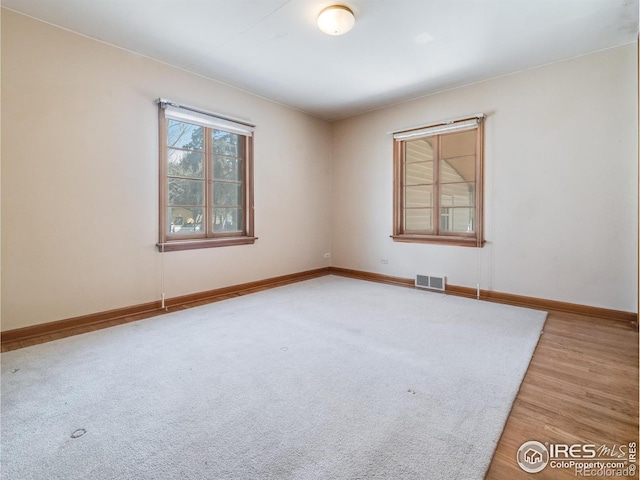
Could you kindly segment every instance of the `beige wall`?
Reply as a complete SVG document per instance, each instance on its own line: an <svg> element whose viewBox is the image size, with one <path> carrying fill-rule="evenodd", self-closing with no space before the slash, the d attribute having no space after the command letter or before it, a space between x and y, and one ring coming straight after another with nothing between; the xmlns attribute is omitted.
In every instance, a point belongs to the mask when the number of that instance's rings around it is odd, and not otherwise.
<svg viewBox="0 0 640 480"><path fill-rule="evenodd" d="M170 297L327 266L322 254L330 251L330 125L323 121L219 83L3 10L2 15L2 270L2 331L157 300L161 293L161 256L156 249L158 217L158 135L156 98L163 97L253 121L257 126L255 141L255 231L259 239L254 245L168 253L164 256L165 292Z"/></svg>
<svg viewBox="0 0 640 480"><path fill-rule="evenodd" d="M157 300L161 293L161 274L164 267L166 296L171 297L330 265L321 255L331 250L333 265L405 277L421 273L443 274L454 284L492 290L637 312L638 246L638 105L636 45L629 45L392 106L331 124L242 91L24 17L2 9L2 331ZM156 250L158 213L157 110L153 101L161 96L250 120L258 125L255 141L256 231L259 238L255 245L168 253L163 258ZM389 131L478 112L488 113L486 133L486 247L482 249L393 243L391 239L392 142Z"/></svg>
<svg viewBox="0 0 640 480"><path fill-rule="evenodd" d="M332 158L333 265L413 279L416 273L446 275L450 284L484 289L633 312L637 311L638 281L637 267L638 223L638 130L637 47L636 43L429 96L333 123ZM485 158L486 246L482 249L463 247L394 243L389 237L392 232L392 139L388 132L482 112L487 113Z"/></svg>

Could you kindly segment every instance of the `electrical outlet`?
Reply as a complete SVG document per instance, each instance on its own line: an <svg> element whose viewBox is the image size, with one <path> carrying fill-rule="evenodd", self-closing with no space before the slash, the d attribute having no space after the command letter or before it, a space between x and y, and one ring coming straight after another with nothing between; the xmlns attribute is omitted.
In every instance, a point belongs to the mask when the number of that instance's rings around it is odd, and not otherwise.
<svg viewBox="0 0 640 480"><path fill-rule="evenodd" d="M384 259L384 258L379 261L383 264L387 264L389 263L388 259Z"/></svg>
<svg viewBox="0 0 640 480"><path fill-rule="evenodd" d="M329 259L331 255L329 254L331 253L326 253L323 255L324 259Z"/></svg>

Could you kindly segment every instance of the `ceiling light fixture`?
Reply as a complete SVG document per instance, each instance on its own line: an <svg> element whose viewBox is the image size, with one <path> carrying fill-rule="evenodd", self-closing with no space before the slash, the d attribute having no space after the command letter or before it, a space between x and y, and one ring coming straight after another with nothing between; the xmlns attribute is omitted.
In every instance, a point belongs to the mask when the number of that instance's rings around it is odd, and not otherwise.
<svg viewBox="0 0 640 480"><path fill-rule="evenodd" d="M355 17L352 11L347 7L340 5L334 5L326 8L321 11L318 17L317 23L320 30L329 35L341 35L351 30L355 23Z"/></svg>

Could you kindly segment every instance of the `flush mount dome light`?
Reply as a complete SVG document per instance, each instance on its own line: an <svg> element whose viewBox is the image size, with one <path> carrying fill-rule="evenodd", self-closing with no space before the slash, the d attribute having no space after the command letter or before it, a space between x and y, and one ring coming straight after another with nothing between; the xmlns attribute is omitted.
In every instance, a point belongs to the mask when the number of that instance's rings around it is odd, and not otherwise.
<svg viewBox="0 0 640 480"><path fill-rule="evenodd" d="M329 35L341 35L351 30L355 23L355 17L352 11L347 7L339 5L334 5L326 8L321 11L318 17L317 23L320 30Z"/></svg>

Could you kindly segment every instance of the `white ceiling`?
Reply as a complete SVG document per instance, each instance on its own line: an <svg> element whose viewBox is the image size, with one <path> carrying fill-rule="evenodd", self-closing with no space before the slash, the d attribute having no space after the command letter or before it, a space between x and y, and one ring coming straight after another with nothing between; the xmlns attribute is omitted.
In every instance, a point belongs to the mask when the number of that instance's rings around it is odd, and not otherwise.
<svg viewBox="0 0 640 480"><path fill-rule="evenodd" d="M332 0L2 0L2 6L111 44L238 87L329 120L334 120L419 96L607 48L636 41L638 33L638 0L346 0L340 3L354 10L356 23L352 31L340 37L324 35L315 25L317 14Z"/></svg>

